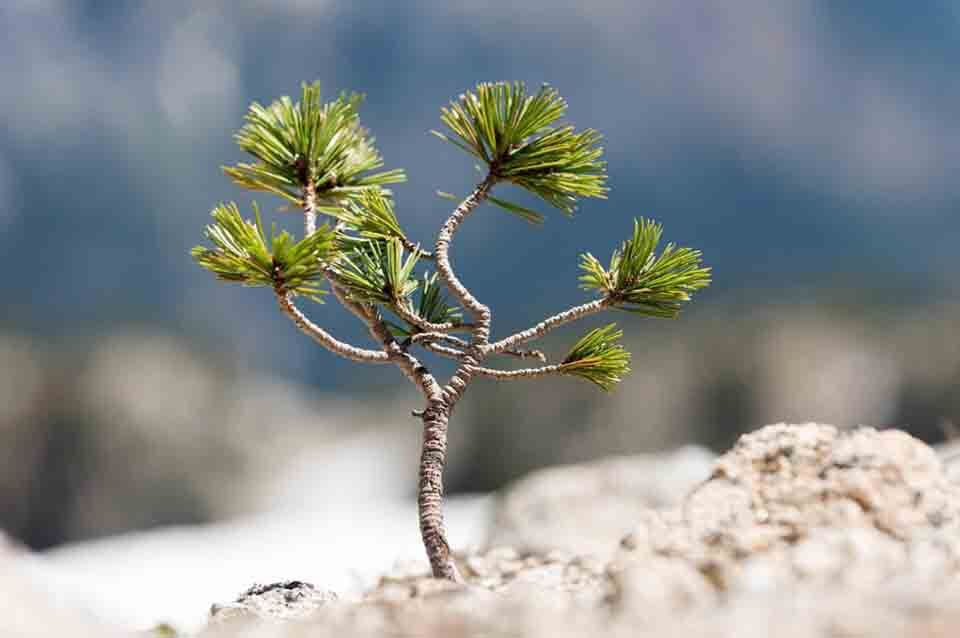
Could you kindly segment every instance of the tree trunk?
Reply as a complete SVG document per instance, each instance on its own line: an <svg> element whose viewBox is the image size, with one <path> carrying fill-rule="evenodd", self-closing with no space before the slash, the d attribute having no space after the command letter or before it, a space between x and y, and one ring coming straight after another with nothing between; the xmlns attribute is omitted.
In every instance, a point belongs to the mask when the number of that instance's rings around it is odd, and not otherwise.
<svg viewBox="0 0 960 638"><path fill-rule="evenodd" d="M449 409L442 401L436 401L429 404L423 415L423 436L420 466L418 496L419 519L422 538L431 566L434 577L456 581L461 580L450 555L450 549L446 539L443 518L443 483L442 476L445 463L449 414Z"/></svg>

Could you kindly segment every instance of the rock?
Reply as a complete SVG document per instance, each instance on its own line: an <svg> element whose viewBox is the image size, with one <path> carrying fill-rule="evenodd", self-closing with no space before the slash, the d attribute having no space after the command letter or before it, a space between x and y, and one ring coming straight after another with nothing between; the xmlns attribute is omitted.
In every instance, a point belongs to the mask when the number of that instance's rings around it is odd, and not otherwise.
<svg viewBox="0 0 960 638"><path fill-rule="evenodd" d="M610 558L620 538L635 525L638 518L650 508L661 508L678 503L691 488L710 474L714 455L702 448L689 446L670 453L617 457L589 463L540 470L516 482L504 490L496 510L489 545L494 546L514 546L528 552L547 553L555 549L577 554L590 554L602 559Z"/></svg>
<svg viewBox="0 0 960 638"><path fill-rule="evenodd" d="M564 615L591 617L596 610L605 608L613 591L605 563L555 552L548 555L522 553L512 548L494 548L482 552L455 555L464 583L454 583L431 578L425 569L402 565L384 576L377 585L360 600L339 602L308 610L287 634L275 622L266 628L253 617L229 617L229 628L213 623L202 636L206 638L222 638L240 636L295 636L300 629L310 636L379 636L386 635L445 636L468 636L479 628L493 636L510 634L517 625L537 626L543 619ZM270 619L279 619L278 614L269 613ZM256 601L263 595L255 592L253 597ZM282 584L266 589L284 589Z"/></svg>
<svg viewBox="0 0 960 638"><path fill-rule="evenodd" d="M737 638L936 637L960 636L960 489L947 479L935 452L902 432L867 429L843 433L828 425L770 426L748 435L716 462L710 475L673 506L647 509L634 505L650 498L641 479L632 500L626 488L618 496L632 514L635 530L621 539L612 560L578 557L568 552L503 547L456 557L465 583L455 584L430 580L423 568L402 567L384 577L362 600L328 605L302 623L271 626L269 633L230 634L230 638L414 635L422 637L511 636L570 638L579 636ZM505 497L505 510L526 512L538 502L546 514L534 519L551 523L521 528L530 545L551 540L535 538L537 528L551 534L564 519L595 547L611 528L588 523L594 510L588 494L599 492L600 507L614 509L613 498L604 503L602 483L581 467L537 475ZM556 498L550 499L550 477L558 477ZM575 490L576 476L585 477L586 488ZM540 500L518 498L522 493L542 495Z"/></svg>
<svg viewBox="0 0 960 638"><path fill-rule="evenodd" d="M124 627L142 628L163 620L189 636L207 624L211 602L230 602L238 592L253 582L276 582L293 578L322 585L324 589L336 591L343 598L357 598L376 584L385 569L399 559L422 559L423 549L416 523L416 503L411 500L397 501L372 499L315 510L287 511L226 521L218 524L147 530L117 537L87 541L43 553L37 572L38 579L55 583L59 596L77 601L101 617ZM451 528L450 542L456 547L478 547L486 537L493 504L492 496L453 496L446 502ZM90 584L91 574L96 574L96 583Z"/></svg>
<svg viewBox="0 0 960 638"><path fill-rule="evenodd" d="M614 492L605 501L602 476L616 476L623 459L538 474L505 496L502 512L546 511L541 517L506 517L524 523L510 528L528 547L498 547L455 555L464 583L450 583L429 578L424 561L396 567L361 597L345 599L298 581L253 586L233 603L216 606L200 638L296 638L414 636L425 638L484 636L653 638L665 635L700 638L828 638L852 636L875 638L946 638L960 635L960 487L948 478L937 452L903 432L865 428L844 432L830 426L780 424L746 435L698 481L691 477L686 495L673 501L646 483L636 467L626 470L632 481L610 480ZM49 599L32 597L0 559L0 636L39 636L67 627ZM630 515L634 530L606 548L601 543L618 524L591 524L594 507L590 495L612 514L618 498ZM560 549L528 549L533 545L554 546L554 533L564 520L596 551L592 557ZM672 470L648 458L649 480L655 484ZM87 620L77 619L68 635L112 636L106 629L96 634L84 633ZM557 493L551 498L550 477L556 478Z"/></svg>
<svg viewBox="0 0 960 638"><path fill-rule="evenodd" d="M423 599L438 595L461 594L485 596L489 594L508 595L521 591L535 591L544 596L555 596L566 601L571 598L590 604L602 601L612 593L605 564L590 558L574 556L557 551L546 554L525 553L510 547L498 547L470 554L457 553L455 559L465 583L456 584L431 578L424 567L414 571L403 566L382 578L377 587L367 594L365 601L392 602L414 599Z"/></svg>
<svg viewBox="0 0 960 638"><path fill-rule="evenodd" d="M287 581L267 585L255 584L230 603L213 605L210 612L211 622L215 623L232 622L239 618L250 618L263 621L286 621L302 619L314 613L319 608L338 599L334 592L316 589L312 584L300 581Z"/></svg>
<svg viewBox="0 0 960 638"><path fill-rule="evenodd" d="M944 470L948 478L955 483L960 483L960 440L951 432L948 440L938 445L934 448L944 467Z"/></svg>
<svg viewBox="0 0 960 638"><path fill-rule="evenodd" d="M951 608L932 602L948 591L960 594L960 490L947 479L934 450L902 432L862 428L845 434L830 426L810 424L804 426L772 425L746 436L719 460L710 479L691 492L680 507L672 511L651 514L621 542L621 555L609 568L618 592L615 605L626 616L641 614L649 621L653 609L666 625L679 609L704 623L750 612L795 623L801 610L802 624L790 627L796 636L826 636L828 627L844 627L856 635L905 635L918 618L941 618ZM754 628L741 635L768 635Z"/></svg>

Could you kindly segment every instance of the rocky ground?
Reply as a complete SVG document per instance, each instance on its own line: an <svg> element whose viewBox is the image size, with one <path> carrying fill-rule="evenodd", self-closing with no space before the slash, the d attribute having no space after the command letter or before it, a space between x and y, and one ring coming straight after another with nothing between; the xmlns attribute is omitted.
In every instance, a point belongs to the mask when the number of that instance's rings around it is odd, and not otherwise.
<svg viewBox="0 0 960 638"><path fill-rule="evenodd" d="M338 636L628 636L777 637L960 636L960 487L951 478L953 450L936 451L901 431L863 428L844 432L827 425L771 425L741 438L734 448L715 461L698 449L685 449L669 455L621 458L538 472L509 487L498 501L487 549L458 556L465 583L456 585L426 578L422 563L394 569L362 596L339 596L318 583L293 581L253 586L233 601L220 601L212 606L209 624L198 633L204 638L284 638ZM25 591L10 569L0 588L0 627L2 636L50 636L51 622L70 627L70 637L122 635L94 625L48 598Z"/></svg>

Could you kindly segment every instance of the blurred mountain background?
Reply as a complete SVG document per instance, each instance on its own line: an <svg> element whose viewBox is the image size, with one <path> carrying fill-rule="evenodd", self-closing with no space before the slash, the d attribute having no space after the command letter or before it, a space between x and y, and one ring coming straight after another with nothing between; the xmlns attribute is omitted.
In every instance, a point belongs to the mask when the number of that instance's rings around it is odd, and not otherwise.
<svg viewBox="0 0 960 638"><path fill-rule="evenodd" d="M332 498L407 498L414 490L419 428L409 414L420 398L397 372L340 361L302 337L278 311L268 292L220 284L188 257L217 201L254 199L222 176L219 167L242 159L231 137L249 104L299 92L300 81L320 80L328 97L349 89L368 94L360 117L376 136L388 168L405 167L410 181L395 188L398 213L411 236L429 244L451 207L435 190L465 193L478 178L468 157L426 133L439 125L439 108L479 81L507 79L555 85L569 101L571 122L604 132L612 193L607 201L587 201L572 221L554 213L540 229L488 206L458 234L453 256L461 276L495 312L494 333L502 336L586 298L576 282L579 251L607 256L641 214L661 220L668 240L702 249L716 281L674 322L610 315L558 333L545 346L559 353L589 326L618 319L634 352L634 373L610 397L568 378L521 385L476 381L452 422L449 491L488 491L535 467L617 453L663 449L690 442L725 447L741 431L780 420L902 427L930 441L949 435L960 420L960 288L956 276L960 191L955 172L960 156L960 15L956 4L787 0L657 2L652 0L347 2L339 0L227 0L107 3L90 0L5 0L0 7L0 377L0 526L34 548L160 525L204 522L280 508L321 508ZM315 319L341 337L365 344L364 332L333 304L310 308ZM257 197L271 216L280 202ZM297 218L277 212L293 228Z"/></svg>

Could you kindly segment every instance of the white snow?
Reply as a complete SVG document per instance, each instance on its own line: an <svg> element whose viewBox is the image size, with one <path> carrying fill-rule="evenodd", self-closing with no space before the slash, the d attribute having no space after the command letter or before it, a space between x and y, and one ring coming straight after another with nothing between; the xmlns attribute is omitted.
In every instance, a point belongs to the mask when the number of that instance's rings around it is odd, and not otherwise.
<svg viewBox="0 0 960 638"><path fill-rule="evenodd" d="M210 525L161 529L69 545L26 558L25 570L37 587L61 604L88 609L104 621L141 630L162 621L189 632L203 625L211 603L230 601L252 584L295 579L307 581L345 597L356 596L398 561L426 561L420 541L415 504L407 501L364 502L359 508L333 504L322 511L268 514ZM448 498L447 523L451 546L458 548L480 545L486 536L492 505L490 496Z"/></svg>

